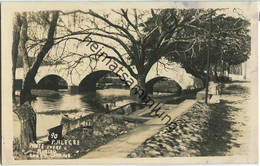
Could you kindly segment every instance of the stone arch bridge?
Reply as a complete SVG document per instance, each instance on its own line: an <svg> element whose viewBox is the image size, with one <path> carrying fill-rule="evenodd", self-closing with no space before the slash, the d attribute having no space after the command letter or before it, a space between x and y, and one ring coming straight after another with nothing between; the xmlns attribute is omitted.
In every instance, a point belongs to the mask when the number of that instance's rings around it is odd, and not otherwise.
<svg viewBox="0 0 260 166"><path fill-rule="evenodd" d="M59 77L65 80L68 87L71 91L78 90L88 90L92 91L96 90L96 84L99 79L111 71L108 66L103 63L98 63L94 70L91 70L89 63L81 63L73 70L68 70L66 64L57 65L41 66L38 71L37 76L36 74L35 80L37 84L43 79L49 76ZM157 82L166 78L169 82L173 80L177 82L182 89L192 89L201 88L203 85L201 80L196 78L189 74L182 68L177 64L174 63L170 69L166 69L159 65L159 66L154 65L149 72L146 78L146 82L148 86L152 88L153 84ZM16 79L23 79L24 74L23 72L23 68L16 68ZM130 80L130 76L134 80L136 86L136 80L132 77L130 75L128 71L123 67L122 73L123 72L128 74ZM118 72L118 77L120 74Z"/></svg>

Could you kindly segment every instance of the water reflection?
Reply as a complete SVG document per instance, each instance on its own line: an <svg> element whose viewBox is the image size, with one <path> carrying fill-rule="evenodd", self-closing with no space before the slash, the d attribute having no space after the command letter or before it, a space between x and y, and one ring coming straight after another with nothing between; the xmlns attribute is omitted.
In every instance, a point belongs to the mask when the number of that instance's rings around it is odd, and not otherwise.
<svg viewBox="0 0 260 166"><path fill-rule="evenodd" d="M70 94L69 92L63 91L59 92L59 95L50 96L46 97L37 97L37 101L36 99L32 104L35 109L36 112L43 112L56 111L61 110L59 111L69 110L90 111L96 112L99 111L103 111L105 103L114 102L124 101L128 102L131 97L129 95L129 90L115 89L107 89L103 90L99 90L96 92L92 93L88 92L89 93Z"/></svg>

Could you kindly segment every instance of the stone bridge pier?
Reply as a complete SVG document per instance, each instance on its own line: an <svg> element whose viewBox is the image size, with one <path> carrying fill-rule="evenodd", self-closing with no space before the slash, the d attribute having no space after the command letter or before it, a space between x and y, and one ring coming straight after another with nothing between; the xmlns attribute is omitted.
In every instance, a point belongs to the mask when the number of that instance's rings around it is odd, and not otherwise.
<svg viewBox="0 0 260 166"><path fill-rule="evenodd" d="M73 85L69 86L68 87L68 91L72 93L78 93L79 91L79 86Z"/></svg>
<svg viewBox="0 0 260 166"><path fill-rule="evenodd" d="M84 91L96 91L97 87L96 84L101 78L107 74L112 72L107 65L101 64L103 63L98 63L95 70L91 70L88 63L83 63L78 65L77 69L70 71L66 70L67 65L45 66L41 66L35 78L36 85L40 85L42 80L48 80L47 78L51 77L56 79L59 78L64 82L64 87L67 87L70 92L74 93ZM154 65L149 72L146 78L146 83L152 94L154 84L159 81L168 81L168 84L164 84L165 86L170 87L173 85L179 86L182 89L191 89L202 88L203 84L200 79L196 78L189 74L182 68L177 64L173 63L170 69L165 69L160 65ZM16 79L23 79L23 69L19 67L16 71ZM128 74L129 78L131 77L134 81L134 86L137 82L129 73L124 67L123 72ZM57 85L54 84L59 84L59 81L56 81L56 83L49 83L47 88L53 88ZM122 75L117 75L118 77L122 77Z"/></svg>

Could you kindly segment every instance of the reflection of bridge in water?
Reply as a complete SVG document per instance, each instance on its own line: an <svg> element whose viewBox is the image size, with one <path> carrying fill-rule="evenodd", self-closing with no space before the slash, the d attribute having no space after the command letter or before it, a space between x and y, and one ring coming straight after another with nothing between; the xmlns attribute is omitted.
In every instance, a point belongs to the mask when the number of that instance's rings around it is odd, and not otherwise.
<svg viewBox="0 0 260 166"><path fill-rule="evenodd" d="M100 79L106 75L113 72L107 66L101 63L97 63L97 67L92 71L88 63L83 63L73 70L68 70L66 64L49 66L41 66L39 69L37 74L35 78L36 83L39 84L40 82L49 78L53 81L62 79L64 83L63 85L66 85L70 91L94 91L98 88L97 84ZM149 90L153 91L153 86L156 82L161 81L169 82L162 85L167 86L163 88L179 86L183 89L192 89L201 88L202 84L201 80L198 79L189 74L182 68L177 64L173 64L170 69L164 69L163 66L158 65L158 69L157 71L155 64L151 69L146 78L146 82ZM16 68L16 80L23 79L24 74L23 73L23 68ZM123 69L123 72L128 74L129 77L126 79L134 78L130 76L129 72L125 69ZM135 79L133 86L137 83ZM118 75L120 78L120 73ZM124 84L122 81L122 85Z"/></svg>

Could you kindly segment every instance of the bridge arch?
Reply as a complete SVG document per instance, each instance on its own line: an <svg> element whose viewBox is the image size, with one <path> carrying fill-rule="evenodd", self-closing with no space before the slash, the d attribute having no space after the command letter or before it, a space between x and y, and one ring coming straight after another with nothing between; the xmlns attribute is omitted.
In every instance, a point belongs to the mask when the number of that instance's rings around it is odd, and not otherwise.
<svg viewBox="0 0 260 166"><path fill-rule="evenodd" d="M100 79L108 74L111 74L112 77L109 77L105 79L107 79L106 82L107 85L111 84L111 85L117 82L115 86L121 87L124 86L124 82L122 82L119 78L120 76L113 72L109 70L99 70L88 74L85 78L83 78L79 84L79 88L78 86L79 91L95 91L100 87L97 87L97 83L98 83ZM108 79L110 78L110 80ZM113 80L115 81L112 81Z"/></svg>
<svg viewBox="0 0 260 166"><path fill-rule="evenodd" d="M180 93L182 89L178 82L176 82L176 81L164 76L160 76L150 79L146 84L146 88L149 94L153 94L154 91L158 91L170 93L175 93L179 94ZM159 87L154 87L157 85ZM159 88L160 87L162 88Z"/></svg>
<svg viewBox="0 0 260 166"><path fill-rule="evenodd" d="M55 74L50 74L48 75L47 75L40 79L37 83L37 88L40 89L59 90L57 89L66 89L68 88L68 84L67 81L60 76Z"/></svg>
<svg viewBox="0 0 260 166"><path fill-rule="evenodd" d="M74 87L76 91L77 90L80 83L85 77L87 75L93 72L89 67L89 63L84 61L84 62L79 64L76 69L70 72L68 72L67 68L69 67L65 64L49 66L41 66L39 69L35 78L36 83L37 82L41 79L47 75L53 74L58 75L65 79L67 81L69 88ZM200 79L196 78L189 74L179 65L175 63L173 63L170 68L166 70L163 66L159 64L158 69L156 64L152 67L148 74L146 78L146 82L151 79L155 77L161 76L167 77L171 79L176 81L181 87L183 89L190 89L203 88L203 83ZM24 75L23 71L24 72L23 68L17 68L16 71L16 79L23 79ZM107 65L106 65L102 63L98 63L96 68L96 71L105 70L109 70ZM129 76L130 76L129 72L125 69L124 72L127 72ZM136 80L134 79L135 84L136 84Z"/></svg>

